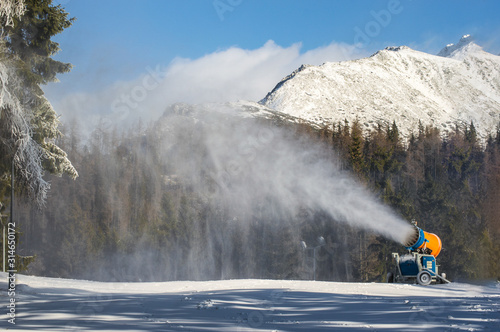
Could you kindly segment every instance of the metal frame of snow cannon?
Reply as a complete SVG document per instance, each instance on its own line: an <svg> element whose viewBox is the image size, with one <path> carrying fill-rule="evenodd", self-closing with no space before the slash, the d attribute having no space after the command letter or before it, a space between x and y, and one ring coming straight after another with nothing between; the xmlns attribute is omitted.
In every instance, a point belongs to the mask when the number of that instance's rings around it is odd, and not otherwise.
<svg viewBox="0 0 500 332"><path fill-rule="evenodd" d="M440 275L438 272L438 265L436 259L441 250L441 240L434 234L425 232L416 225L416 222L412 222L414 227L414 232L411 237L405 245L405 247L408 251L408 254L401 257L398 253L392 253L393 258L395 259L397 268L395 273L389 272L387 276L387 282L414 282L426 286L432 283L449 283L444 273Z"/></svg>

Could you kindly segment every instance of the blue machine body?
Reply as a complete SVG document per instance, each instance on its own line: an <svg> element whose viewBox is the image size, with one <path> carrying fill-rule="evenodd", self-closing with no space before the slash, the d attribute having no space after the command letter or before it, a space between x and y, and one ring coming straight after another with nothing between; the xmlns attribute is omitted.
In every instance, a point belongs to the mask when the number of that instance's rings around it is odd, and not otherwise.
<svg viewBox="0 0 500 332"><path fill-rule="evenodd" d="M399 264L400 272L402 276L416 276L421 270L425 270L429 271L433 275L437 275L437 269L436 258L431 255L415 255L412 257L405 256L398 260Z"/></svg>
<svg viewBox="0 0 500 332"><path fill-rule="evenodd" d="M422 259L422 265L423 269L424 269L435 274L437 273L436 266L436 261L435 257L431 256L423 256Z"/></svg>
<svg viewBox="0 0 500 332"><path fill-rule="evenodd" d="M402 259L399 264L402 276L413 276L418 274L419 272L419 267L416 261L414 260L407 260L403 261Z"/></svg>

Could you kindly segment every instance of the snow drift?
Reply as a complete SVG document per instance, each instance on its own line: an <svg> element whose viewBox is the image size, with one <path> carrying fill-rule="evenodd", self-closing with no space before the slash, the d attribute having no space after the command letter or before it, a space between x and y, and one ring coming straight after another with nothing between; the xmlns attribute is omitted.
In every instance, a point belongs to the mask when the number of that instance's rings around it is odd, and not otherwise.
<svg viewBox="0 0 500 332"><path fill-rule="evenodd" d="M18 312L15 326L10 326L4 318L0 325L22 331L112 331L247 331L329 331L334 330L363 331L367 329L405 331L498 331L500 327L500 284L494 283L483 286L455 283L430 287L423 287L418 285L267 280L232 280L200 282L122 283L105 283L76 280L32 277L20 275L16 292ZM7 298L6 283L2 281L0 285L0 298ZM7 280L5 273L0 273L1 280Z"/></svg>

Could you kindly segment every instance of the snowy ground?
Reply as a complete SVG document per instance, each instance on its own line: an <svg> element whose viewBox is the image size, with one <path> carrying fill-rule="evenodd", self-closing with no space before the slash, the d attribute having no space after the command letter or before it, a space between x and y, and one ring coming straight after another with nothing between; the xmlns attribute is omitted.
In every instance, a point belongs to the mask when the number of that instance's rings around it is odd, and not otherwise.
<svg viewBox="0 0 500 332"><path fill-rule="evenodd" d="M371 330L386 331L500 331L500 283L494 283L484 286L456 283L423 287L419 285L265 280L240 280L197 282L129 283L108 283L34 277L19 275L16 290L16 325L9 324L6 307L9 301L6 273L0 273L0 300L3 311L0 327L10 330L39 331L305 331L362 331Z"/></svg>

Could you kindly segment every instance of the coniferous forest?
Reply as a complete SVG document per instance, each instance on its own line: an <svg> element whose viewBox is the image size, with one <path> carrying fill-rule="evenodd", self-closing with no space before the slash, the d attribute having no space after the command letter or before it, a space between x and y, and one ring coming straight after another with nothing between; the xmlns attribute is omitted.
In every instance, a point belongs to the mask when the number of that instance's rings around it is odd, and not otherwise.
<svg viewBox="0 0 500 332"><path fill-rule="evenodd" d="M249 278L312 279L312 250L303 250L301 240L314 247L318 237L323 236L326 244L316 251L317 279L337 281L383 281L393 266L391 252L405 252L401 245L376 234L338 222L321 210L304 209L287 218L270 204L252 207L251 212L240 213L218 203L210 190L202 194L181 175L172 170L171 155L164 155L157 125L144 126L140 124L125 133L101 125L84 141L76 123L63 126L63 136L57 143L67 154L80 175L76 181L64 177L50 176L51 190L44 208L17 201L15 214L20 228L19 255L36 256L28 268L28 273L46 276L127 281L178 280L195 280ZM500 269L500 133L493 134L485 140L478 137L473 123L457 127L454 133L443 137L437 128L419 125L414 134L407 138L400 136L396 122L370 132L363 131L359 123L337 123L318 130L306 125L263 120L265 126L278 126L309 144L321 145L349 172L383 202L408 221L415 218L422 229L437 234L442 240L443 250L438 259L440 270L456 281L499 278ZM187 151L182 152L195 156L207 154L186 132ZM210 170L199 176L210 181Z"/></svg>

